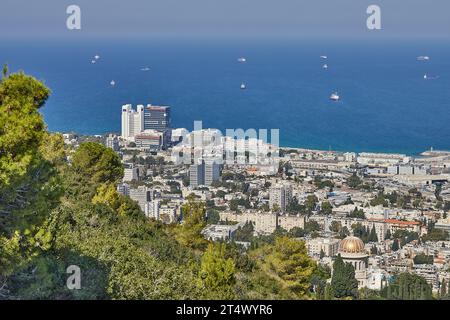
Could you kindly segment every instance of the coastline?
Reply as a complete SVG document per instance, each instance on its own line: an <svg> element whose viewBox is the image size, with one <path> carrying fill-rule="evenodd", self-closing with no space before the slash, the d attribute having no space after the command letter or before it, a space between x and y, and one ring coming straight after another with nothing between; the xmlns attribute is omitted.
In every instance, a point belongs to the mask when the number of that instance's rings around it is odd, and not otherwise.
<svg viewBox="0 0 450 320"><path fill-rule="evenodd" d="M446 157L450 157L450 150L426 150L419 153L410 154L406 153L399 152L379 151L365 151L343 150L333 150L335 149L328 150L317 148L293 147L280 145L280 149L285 150L290 150L298 152L313 153L323 154L330 153L336 153L340 154L349 153L354 153L358 154L362 153L381 154L399 154L415 158L427 158ZM75 131L68 131L64 132L56 131L49 131L53 133L66 134L72 134L80 136L87 137L104 138L110 134L114 134L120 136L120 133L114 132L107 132L103 134L87 134L79 133Z"/></svg>

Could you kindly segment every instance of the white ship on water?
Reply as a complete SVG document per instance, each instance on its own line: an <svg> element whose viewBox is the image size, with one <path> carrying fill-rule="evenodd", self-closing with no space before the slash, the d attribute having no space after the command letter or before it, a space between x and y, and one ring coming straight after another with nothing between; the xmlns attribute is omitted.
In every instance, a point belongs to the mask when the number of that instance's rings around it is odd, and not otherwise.
<svg viewBox="0 0 450 320"><path fill-rule="evenodd" d="M240 57L239 59L238 57L238 62L243 63L245 63L247 61L245 57Z"/></svg>
<svg viewBox="0 0 450 320"><path fill-rule="evenodd" d="M340 99L340 97L337 92L333 92L330 96L330 100L335 101L339 101Z"/></svg>
<svg viewBox="0 0 450 320"><path fill-rule="evenodd" d="M116 84L116 83L113 79L110 83L111 86L115 86Z"/></svg>
<svg viewBox="0 0 450 320"><path fill-rule="evenodd" d="M246 88L246 84L245 83L241 83L240 89L243 90L247 89Z"/></svg>
<svg viewBox="0 0 450 320"><path fill-rule="evenodd" d="M435 80L439 78L439 76L431 76L427 74L424 74L423 79L426 80Z"/></svg>
<svg viewBox="0 0 450 320"><path fill-rule="evenodd" d="M321 55L320 58L322 59L326 59L329 58L325 55Z"/></svg>
<svg viewBox="0 0 450 320"><path fill-rule="evenodd" d="M328 65L326 64L325 64L321 67L324 69L328 69Z"/></svg>
<svg viewBox="0 0 450 320"><path fill-rule="evenodd" d="M426 61L430 60L430 57L428 56L418 56L417 59L419 61Z"/></svg>

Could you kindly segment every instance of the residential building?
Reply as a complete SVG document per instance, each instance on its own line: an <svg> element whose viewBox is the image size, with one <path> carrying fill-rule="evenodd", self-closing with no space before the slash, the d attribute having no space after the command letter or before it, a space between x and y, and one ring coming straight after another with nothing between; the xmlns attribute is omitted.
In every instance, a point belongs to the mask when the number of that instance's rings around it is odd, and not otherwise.
<svg viewBox="0 0 450 320"><path fill-rule="evenodd" d="M205 161L204 164L204 182L206 186L210 186L212 183L220 180L220 169L221 169L220 165L216 163L213 161Z"/></svg>
<svg viewBox="0 0 450 320"><path fill-rule="evenodd" d="M130 164L126 164L124 169L124 173L123 182L127 182L140 180L139 179L139 168L136 166Z"/></svg>
<svg viewBox="0 0 450 320"><path fill-rule="evenodd" d="M292 198L292 188L290 185L286 184L279 184L270 188L269 195L269 205L271 210L275 209L273 208L277 208L282 212L286 212L287 207L289 204Z"/></svg>
<svg viewBox="0 0 450 320"><path fill-rule="evenodd" d="M306 242L307 250L308 250L308 254L312 256L320 256L320 255L322 251L325 256L332 257L336 255L337 255L339 248L339 239L327 238L316 238L312 239L308 239Z"/></svg>
<svg viewBox="0 0 450 320"><path fill-rule="evenodd" d="M203 163L203 162L199 164L194 164L190 166L189 172L190 178L190 184L191 188L195 188L202 185L205 185L204 174L205 167Z"/></svg>
<svg viewBox="0 0 450 320"><path fill-rule="evenodd" d="M119 149L119 140L117 135L113 134L109 134L106 138L106 143L105 141L106 147L107 147L115 151L118 151Z"/></svg>
<svg viewBox="0 0 450 320"><path fill-rule="evenodd" d="M126 183L119 183L117 187L117 192L121 194L121 195L128 196L130 195L130 186Z"/></svg>
<svg viewBox="0 0 450 320"><path fill-rule="evenodd" d="M210 186L212 183L220 180L220 170L221 166L213 161L206 160L202 160L197 164L191 165L189 170L190 174L190 185L194 188L203 185Z"/></svg>
<svg viewBox="0 0 450 320"><path fill-rule="evenodd" d="M139 186L138 188L129 190L129 195L131 199L137 201L143 212L147 211L146 210L146 206L148 202L152 201L153 196L152 195L152 190L145 186Z"/></svg>

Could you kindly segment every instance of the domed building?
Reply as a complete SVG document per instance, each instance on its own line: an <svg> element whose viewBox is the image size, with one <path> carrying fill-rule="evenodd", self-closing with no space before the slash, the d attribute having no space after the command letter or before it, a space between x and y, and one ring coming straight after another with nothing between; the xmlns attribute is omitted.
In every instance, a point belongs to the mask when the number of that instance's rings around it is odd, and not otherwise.
<svg viewBox="0 0 450 320"><path fill-rule="evenodd" d="M358 287L365 287L367 284L368 274L367 276L368 258L369 256L365 250L365 246L362 240L357 237L353 236L349 236L344 239L340 241L339 246L338 252L341 256L344 262L349 263L355 268L355 277L358 282Z"/></svg>

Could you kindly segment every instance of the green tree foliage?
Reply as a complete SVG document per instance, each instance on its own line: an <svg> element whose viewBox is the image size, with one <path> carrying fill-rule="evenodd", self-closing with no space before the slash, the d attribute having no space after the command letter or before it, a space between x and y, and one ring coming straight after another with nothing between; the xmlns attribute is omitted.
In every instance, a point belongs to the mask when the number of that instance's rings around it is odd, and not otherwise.
<svg viewBox="0 0 450 320"><path fill-rule="evenodd" d="M332 188L334 187L334 183L332 181L328 180L322 180L321 177L317 176L316 176L314 180L314 182L315 186L319 189L328 188Z"/></svg>
<svg viewBox="0 0 450 320"><path fill-rule="evenodd" d="M385 239L391 239L391 234L390 229L388 229L385 236Z"/></svg>
<svg viewBox="0 0 450 320"><path fill-rule="evenodd" d="M362 185L363 181L355 174L352 175L352 176L347 179L347 184L350 188L355 189L356 189Z"/></svg>
<svg viewBox="0 0 450 320"><path fill-rule="evenodd" d="M376 233L375 226L373 225L370 232L368 239L369 242L378 242L378 237Z"/></svg>
<svg viewBox="0 0 450 320"><path fill-rule="evenodd" d="M356 237L358 237L365 243L369 242L369 232L367 228L360 223L359 222L357 223L352 225L353 232Z"/></svg>
<svg viewBox="0 0 450 320"><path fill-rule="evenodd" d="M76 173L88 178L95 183L114 183L119 181L123 176L123 167L117 154L111 149L97 143L91 142L81 143L73 156L72 161L72 166Z"/></svg>
<svg viewBox="0 0 450 320"><path fill-rule="evenodd" d="M448 298L447 293L447 283L445 279L443 279L441 283L440 288L439 294L441 299L444 298Z"/></svg>
<svg viewBox="0 0 450 320"><path fill-rule="evenodd" d="M207 223L210 224L218 224L220 220L220 215L218 210L213 209L209 209L207 212Z"/></svg>
<svg viewBox="0 0 450 320"><path fill-rule="evenodd" d="M108 206L120 215L123 216L129 216L140 217L142 216L142 212L137 202L134 201L129 198L122 195L117 192L115 186L112 184L101 184L97 189L96 193L92 199L92 203L97 204L103 204Z"/></svg>
<svg viewBox="0 0 450 320"><path fill-rule="evenodd" d="M311 286L311 278L316 268L316 264L308 255L304 242L295 240L285 236L275 238L275 243L271 245L265 245L252 253L260 269L264 271L267 275L281 284L281 286L293 292L298 299L306 296Z"/></svg>
<svg viewBox="0 0 450 320"><path fill-rule="evenodd" d="M49 95L50 91L45 85L34 78L21 73L8 75L6 68L6 73L0 83L0 243L4 244L0 248L0 276L9 274L13 267L23 262L46 247L46 244L39 245L34 238L38 233L42 236L46 232L39 227L44 221L48 212L58 204L62 190L51 150L53 144L45 145L49 141L54 141L45 130L45 125L39 110L43 106Z"/></svg>
<svg viewBox="0 0 450 320"><path fill-rule="evenodd" d="M289 236L295 238L300 238L305 236L305 230L299 227L294 227L290 230L289 231Z"/></svg>
<svg viewBox="0 0 450 320"><path fill-rule="evenodd" d="M370 203L371 206L378 206L380 205L384 207L389 207L389 203L384 194L382 193L384 192L379 192L376 197L371 200Z"/></svg>
<svg viewBox="0 0 450 320"><path fill-rule="evenodd" d="M418 240L419 238L419 236L417 232L410 231L404 230L396 230L392 236L394 238L399 240L401 245L402 246L403 246L408 243L409 243L414 240Z"/></svg>
<svg viewBox="0 0 450 320"><path fill-rule="evenodd" d="M449 239L449 233L446 231L442 229L437 229L433 228L433 229L421 238L425 241L445 241Z"/></svg>
<svg viewBox="0 0 450 320"><path fill-rule="evenodd" d="M312 289L315 294L315 298L318 300L322 300L326 299L326 291L327 281L331 276L331 272L330 268L326 265L318 264L318 265L315 271L312 276L311 282L312 286Z"/></svg>
<svg viewBox="0 0 450 320"><path fill-rule="evenodd" d="M304 230L306 234L310 234L314 232L320 231L321 230L320 226L318 222L314 220L310 220L305 223Z"/></svg>
<svg viewBox="0 0 450 320"><path fill-rule="evenodd" d="M382 290L382 296L388 299L397 300L428 300L432 299L432 290L430 285L426 281L423 277L414 274L406 273L402 273L396 277L394 281L390 283L387 287Z"/></svg>
<svg viewBox="0 0 450 320"><path fill-rule="evenodd" d="M251 206L249 200L246 198L239 198L237 199L233 199L229 201L229 204L230 210L235 211L239 211L238 207L241 206L242 206L248 209L252 207Z"/></svg>
<svg viewBox="0 0 450 320"><path fill-rule="evenodd" d="M350 235L350 231L348 230L347 226L344 226L339 232L339 237L340 239L344 239L346 237Z"/></svg>
<svg viewBox="0 0 450 320"><path fill-rule="evenodd" d="M377 290L373 290L366 288L368 287L362 287L358 292L358 300L383 300L383 297L381 297L380 292Z"/></svg>
<svg viewBox="0 0 450 320"><path fill-rule="evenodd" d="M425 255L424 253L420 253L413 258L414 264L433 264L434 258L432 255Z"/></svg>
<svg viewBox="0 0 450 320"><path fill-rule="evenodd" d="M287 212L291 214L304 214L306 213L306 209L305 206L299 204L298 199L294 196L289 203L286 209Z"/></svg>
<svg viewBox="0 0 450 320"><path fill-rule="evenodd" d="M330 231L338 233L341 231L342 227L342 225L340 221L332 221L330 227L329 226Z"/></svg>
<svg viewBox="0 0 450 320"><path fill-rule="evenodd" d="M450 211L450 201L445 201L443 207L444 212L446 212Z"/></svg>
<svg viewBox="0 0 450 320"><path fill-rule="evenodd" d="M182 207L183 223L175 230L175 234L178 241L184 246L194 249L205 249L208 243L204 238L201 232L206 225L206 215L205 217L206 210L204 202L196 201L192 199Z"/></svg>
<svg viewBox="0 0 450 320"><path fill-rule="evenodd" d="M325 215L329 215L332 214L332 210L333 208L329 201L324 201L321 205L320 213Z"/></svg>
<svg viewBox="0 0 450 320"><path fill-rule="evenodd" d="M6 78L7 77L9 72L9 68L7 64L4 64L2 70L2 78Z"/></svg>
<svg viewBox="0 0 450 320"><path fill-rule="evenodd" d="M358 209L356 206L355 209L347 215L350 217L353 218L365 219L365 214L363 209Z"/></svg>
<svg viewBox="0 0 450 320"><path fill-rule="evenodd" d="M307 209L308 214L311 214L312 211L315 210L316 206L318 202L318 198L314 195L308 195L305 201L306 211Z"/></svg>
<svg viewBox="0 0 450 320"><path fill-rule="evenodd" d="M335 260L333 266L333 273L331 283L331 287L334 297L339 298L351 297L356 298L358 293L358 283L355 277L355 271L353 266L349 263L345 263L340 255L338 255Z"/></svg>
<svg viewBox="0 0 450 320"><path fill-rule="evenodd" d="M391 248L392 252L393 250L394 252L399 250L400 248L400 247L398 239L395 238L392 244Z"/></svg>
<svg viewBox="0 0 450 320"><path fill-rule="evenodd" d="M200 285L202 291L204 291L208 299L233 299L235 296L234 289L234 285L236 281L235 276L235 264L231 258L225 258L225 252L226 248L225 244L217 243L219 244L210 244L202 257L199 275Z"/></svg>
<svg viewBox="0 0 450 320"><path fill-rule="evenodd" d="M240 241L249 242L252 240L254 231L254 227L252 222L249 221L245 223L244 226L240 227L235 231L234 238L235 241Z"/></svg>

